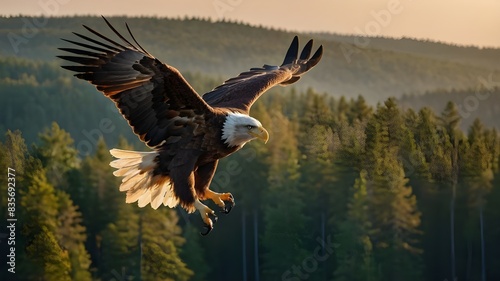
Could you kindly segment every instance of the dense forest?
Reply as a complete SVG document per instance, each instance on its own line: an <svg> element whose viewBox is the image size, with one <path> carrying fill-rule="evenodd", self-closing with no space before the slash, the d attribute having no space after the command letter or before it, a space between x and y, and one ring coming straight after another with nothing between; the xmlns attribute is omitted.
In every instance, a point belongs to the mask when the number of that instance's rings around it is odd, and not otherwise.
<svg viewBox="0 0 500 281"><path fill-rule="evenodd" d="M255 104L251 112L269 131L271 139L267 144L252 142L239 152L221 161L211 187L215 191L231 192L236 197L236 205L228 216L221 214L213 231L206 238L200 235L203 225L198 213L190 215L180 208L138 208L136 204L125 204L125 195L117 190L121 180L112 175L110 148L146 150L110 101L59 67L61 62L54 59L63 43L58 39L71 37L71 31L82 31L81 23L96 27L105 27L99 17L33 18L20 17L1 18L0 45L0 165L5 177L0 177L0 213L8 226L11 212L7 201L15 197L15 275L7 271L9 264L0 264L1 280L275 280L371 280L440 280L500 280L500 122L500 91L500 50L464 47L405 39L371 38L368 46L356 45L356 37L327 34L306 34L325 46L324 60L302 81L291 87L272 89ZM240 71L266 63L279 63L294 33L249 26L241 23L192 19L119 18L111 18L117 24L127 21L143 46L164 61L176 66L199 93L204 93ZM0 252L10 254L9 229L0 231Z"/></svg>
<svg viewBox="0 0 500 281"><path fill-rule="evenodd" d="M52 121L57 121L60 126L70 133L76 141L77 149L85 155L91 153L89 143L95 145L99 136L103 135L110 144L117 144L119 134L123 136L133 143L137 141L126 122L117 111L115 106L100 94L96 93L95 87L74 78L70 74L59 67L59 61L47 62L10 57L6 58L0 57L0 102L4 107L0 114L0 132L4 132L8 129L14 130L19 129L28 143L36 142L41 128L50 126ZM438 90L430 91L422 95L404 95L399 98L402 108L411 108L418 110L426 105L438 112L450 101L456 103L463 120L460 128L465 131L477 117L489 127L494 127L500 130L500 96L499 92L500 80L493 76L485 76L472 88L467 88L460 90ZM198 72L183 72L185 77L199 93L204 93L225 81L222 76L216 76ZM113 124L113 129L110 133L102 131L99 127L101 123L109 121ZM277 92L276 88L272 89L270 95ZM324 92L330 96L335 96L329 92Z"/></svg>
<svg viewBox="0 0 500 281"><path fill-rule="evenodd" d="M257 274L264 280L450 280L453 271L458 280L497 280L500 276L499 234L500 205L500 137L497 131L484 126L480 120L475 120L465 133L459 129L461 118L455 104L449 103L438 113L426 107L418 111L401 109L393 98L375 107L368 106L362 97L353 100L335 99L309 90L304 93L285 90L266 96L256 104L252 112L271 132L269 144L251 143L240 152L222 161L212 185L212 189L232 192L238 203L229 215L220 217L213 232L207 238L199 235L202 224L198 215L188 215L180 209L161 208L156 211L124 203L124 195L118 192L119 181L112 175L108 146L103 138L99 139L89 156L79 157L73 138L56 123L42 130L35 145L27 146L20 131L7 131L1 150L0 164L5 172L8 166L16 170L16 197L19 235L16 240L17 276L21 280L91 280L253 280ZM123 136L116 146L122 148L134 148ZM7 180L2 178L2 194L7 194ZM1 213L6 214L6 198L2 196ZM6 270L2 270L3 279L10 278Z"/></svg>
<svg viewBox="0 0 500 281"><path fill-rule="evenodd" d="M410 108L417 110L426 106L431 108L435 111L442 109L449 101L453 101L457 105L457 109L462 119L461 127L464 131L473 124L474 120L478 118L482 120L486 126L500 129L500 80L496 81L489 81L485 79L475 88L469 89L462 89L446 90L440 89L420 95L405 95L398 99L403 108Z"/></svg>

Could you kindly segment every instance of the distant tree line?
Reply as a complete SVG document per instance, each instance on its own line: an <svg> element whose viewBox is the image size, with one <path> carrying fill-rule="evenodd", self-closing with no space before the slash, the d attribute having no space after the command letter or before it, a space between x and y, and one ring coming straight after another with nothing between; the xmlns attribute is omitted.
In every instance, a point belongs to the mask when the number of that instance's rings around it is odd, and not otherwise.
<svg viewBox="0 0 500 281"><path fill-rule="evenodd" d="M448 90L440 89L424 93L423 95L404 95L398 99L400 104L404 108L410 108L417 110L424 107L428 107L436 111L442 109L450 100L456 104L457 110L462 120L460 126L464 131L474 123L475 119L479 119L488 127L500 129L500 122L498 122L500 115L500 81L493 80L493 76L488 77L482 77L477 87L469 89L458 89Z"/></svg>
<svg viewBox="0 0 500 281"><path fill-rule="evenodd" d="M213 21L205 18L194 17L170 18L117 16L108 18L115 27L128 38L124 23L128 23L137 40L152 54L162 61L178 68L181 72L206 73L229 78L251 67L259 67L265 64L277 64L281 62L285 51L294 35L298 35L303 43L311 37L315 39L315 44L323 44L325 48L324 63L320 64L304 79L305 83L299 83L295 86L305 91L306 85L314 85L315 89L342 96L355 97L361 93L370 104L393 96L398 97L404 93L421 93L441 88L448 90L474 87L479 83L478 78L493 75L495 81L499 79L500 50L496 49L479 49L413 40L399 40L377 37L364 37L303 33L251 26L226 19ZM21 61L30 60L40 63L62 64L55 57L64 53L56 48L71 46L59 38L79 40L72 32L90 35L81 25L85 24L112 38L119 40L109 29L100 16L50 17L19 16L0 17L0 37L5 39L0 41L0 72L4 72L4 59ZM231 6L235 1L215 1L215 3L225 3ZM68 72L62 76L68 78ZM31 74L35 76L44 74Z"/></svg>

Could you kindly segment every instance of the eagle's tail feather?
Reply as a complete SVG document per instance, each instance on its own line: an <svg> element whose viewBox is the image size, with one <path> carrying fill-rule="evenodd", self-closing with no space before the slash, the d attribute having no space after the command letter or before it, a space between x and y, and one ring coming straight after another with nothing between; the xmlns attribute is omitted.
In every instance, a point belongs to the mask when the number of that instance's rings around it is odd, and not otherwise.
<svg viewBox="0 0 500 281"><path fill-rule="evenodd" d="M158 153L154 151L150 152L141 152L115 149L111 149L110 152L117 159L111 162L109 165L117 169L113 174L118 177L123 177L120 187L120 191L127 192L126 203L132 203L138 201L138 206L142 208L150 203L153 209L157 209L162 203L166 206L173 208L178 205L179 201L176 197L173 191L173 187L169 177L162 175L153 175L153 171L157 164L157 159Z"/></svg>

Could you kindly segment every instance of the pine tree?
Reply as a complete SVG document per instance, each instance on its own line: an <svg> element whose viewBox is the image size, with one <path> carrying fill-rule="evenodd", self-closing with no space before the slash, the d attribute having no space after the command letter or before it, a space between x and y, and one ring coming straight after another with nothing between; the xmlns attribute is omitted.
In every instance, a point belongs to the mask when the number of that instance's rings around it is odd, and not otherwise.
<svg viewBox="0 0 500 281"><path fill-rule="evenodd" d="M495 249L500 248L500 242L498 238L500 235L500 226L497 221L500 221L500 203L500 172L497 165L497 167L494 171L494 178L492 182L493 187L486 200L484 208L484 235L486 243L486 251L485 255L486 263L486 269L488 276L488 281L492 277L500 276L500 257ZM498 143L499 139L498 133L496 136ZM498 153L495 158L498 159Z"/></svg>
<svg viewBox="0 0 500 281"><path fill-rule="evenodd" d="M335 280L371 281L380 280L377 271L377 266L374 259L372 242L369 234L372 228L368 211L368 197L366 183L367 172L362 170L353 187L353 194L350 200L348 213L348 217L340 224L339 231L336 240L339 245L336 251L336 256L337 267L334 273Z"/></svg>
<svg viewBox="0 0 500 281"><path fill-rule="evenodd" d="M111 222L116 222L120 207L125 204L124 195L119 193L119 179L113 176L113 169L108 165L112 159L110 154L103 139L100 139L97 144L95 155L87 157L82 163L81 168L81 172L73 174L72 181L76 181L72 191L72 198L76 198L75 199L83 216L83 221L87 231L87 241L86 245L93 262L100 265L100 253L103 252L99 249L103 231Z"/></svg>
<svg viewBox="0 0 500 281"><path fill-rule="evenodd" d="M304 248L304 238L302 237L307 219L303 211L305 207L297 184L299 178L298 153L296 139L293 135L293 125L279 113L273 116L273 126L281 128L281 133L275 136L266 147L269 151L268 162L269 167L268 182L268 189L263 210L265 227L262 242L265 252L263 256L263 277L267 280L278 280L293 265L300 266L307 253Z"/></svg>
<svg viewBox="0 0 500 281"><path fill-rule="evenodd" d="M187 281L193 274L193 272L187 268L185 264L179 257L179 255L173 241L167 241L162 247L154 243L148 244L144 246L143 260L144 266L144 274L142 280L149 281L163 280L168 281Z"/></svg>
<svg viewBox="0 0 500 281"><path fill-rule="evenodd" d="M55 236L59 246L64 249L71 263L71 280L91 280L91 275L89 270L90 260L84 244L86 238L85 233L85 229L81 224L81 215L77 210L68 194L61 190L56 190L52 187L48 187L46 191L52 201L53 195L57 200L57 214L51 213L47 216L58 220L55 229L52 225L48 230L50 234ZM43 166L43 171L46 171L48 181L51 186L57 185L61 188L68 189L66 185L66 173L71 169L76 169L77 165L76 150L73 146L73 141L70 135L63 130L54 122L51 129L46 129L40 136L41 142L41 146L35 148L35 153L41 160ZM26 199L34 199L31 197L23 197ZM28 192L28 196L32 196Z"/></svg>
<svg viewBox="0 0 500 281"><path fill-rule="evenodd" d="M66 185L67 185L65 176L68 171L78 166L77 151L74 146L74 142L69 133L59 127L60 126L54 121L50 129L46 128L43 133L39 134L39 138L41 143L40 146L35 147L35 157L40 159L47 172L47 177L49 181L54 187L67 189Z"/></svg>
<svg viewBox="0 0 500 281"><path fill-rule="evenodd" d="M420 280L421 271L420 258L421 251L417 246L420 222L420 214L416 205L416 199L405 175L403 166L398 157L400 150L397 140L404 138L402 119L394 102L390 99L385 103L385 107L379 107L374 115L367 125L366 132L367 137L366 146L367 191L369 195L369 205L371 217L373 224L373 233L371 237L374 242L376 260L381 266L383 279L396 280Z"/></svg>
<svg viewBox="0 0 500 281"><path fill-rule="evenodd" d="M349 110L347 114L348 119L350 124L354 123L355 121L362 122L366 120L371 116L372 112L372 107L369 106L363 96L360 95L356 100L354 100L352 105Z"/></svg>
<svg viewBox="0 0 500 281"><path fill-rule="evenodd" d="M332 110L325 101L326 101L326 97L315 93L312 89L308 89L305 95L306 105L305 103L303 111L302 119L300 123L302 128L310 128L316 125L328 125L334 120ZM345 103L345 110L337 114L345 114L347 111L347 103Z"/></svg>
<svg viewBox="0 0 500 281"><path fill-rule="evenodd" d="M102 239L97 241L101 255L99 257L99 274L103 280L108 280L117 275L124 279L133 278L137 279L140 275L140 259L141 254L139 244L139 216L135 210L137 207L130 204L122 203L118 205L118 217L112 222L107 225L100 235Z"/></svg>
<svg viewBox="0 0 500 281"><path fill-rule="evenodd" d="M299 122L297 140L297 144L301 154L299 158L300 169L299 172L301 174L299 188L308 193L310 200L319 203L310 207L312 212L317 214L329 216L333 214L340 215L337 209L333 210L328 208L327 193L339 191L338 195L343 194L344 189L340 188L333 190L331 187L334 183L337 184L339 174L335 169L335 155L339 146L338 136L334 130L336 124L332 123L334 117L332 111L328 106L327 97L318 95L311 91L307 93L309 99L304 109L305 111L302 117L297 120L289 120L293 123ZM340 203L331 206L334 208L341 207L345 204ZM345 198L341 196L337 198Z"/></svg>
<svg viewBox="0 0 500 281"><path fill-rule="evenodd" d="M336 120L341 121L347 120L348 119L348 115L350 112L350 108L349 104L344 96L343 96L339 99L335 113Z"/></svg>
<svg viewBox="0 0 500 281"><path fill-rule="evenodd" d="M451 189L450 210L450 258L451 270L450 279L454 281L457 275L456 266L455 233L456 229L455 225L456 223L456 209L457 193L459 174L459 144L462 140L462 136L458 128L461 118L455 104L449 101L441 115L441 123L443 140L444 154L446 156L444 165L442 166L444 169L443 171L445 184L449 185Z"/></svg>
<svg viewBox="0 0 500 281"><path fill-rule="evenodd" d="M24 233L28 238L36 233L41 232L42 227L45 227L48 231L55 232L57 228L57 219L58 205L54 187L48 183L45 172L38 159L32 159L28 167L31 172L28 176L27 182L29 183L29 188L22 189L19 191L22 198L20 204L22 208L22 214L25 222Z"/></svg>
<svg viewBox="0 0 500 281"><path fill-rule="evenodd" d="M2 159L8 163L8 166L16 170L16 172L22 175L25 171L26 159L28 155L28 151L24 140L21 131L17 130L13 132L8 130L5 135L5 143L2 148L6 153L2 153Z"/></svg>
<svg viewBox="0 0 500 281"><path fill-rule="evenodd" d="M463 157L465 161L462 174L465 179L469 184L468 197L470 206L478 208L476 207L483 205L486 196L491 188L491 181L493 178L493 151L487 149L485 130L483 125L480 120L476 119L470 128L468 137L469 147L466 154Z"/></svg>
<svg viewBox="0 0 500 281"><path fill-rule="evenodd" d="M45 281L57 280L64 281L72 281L70 272L71 270L70 262L68 252L62 249L58 243L53 232L49 230L46 226L42 226L39 232L34 235L26 250L29 258L38 265L40 271L37 275L36 272L31 272L32 276L30 280L40 278Z"/></svg>
<svg viewBox="0 0 500 281"><path fill-rule="evenodd" d="M62 248L66 249L68 252L71 265L71 279L77 281L91 280L91 274L89 270L91 262L90 260L90 256L85 248L86 234L86 230L82 223L82 218L81 214L73 203L68 194L63 191L59 191L56 193L58 201L58 226L56 232L57 239Z"/></svg>
<svg viewBox="0 0 500 281"><path fill-rule="evenodd" d="M207 257L205 254L205 249L202 244L201 237L199 233L199 229L189 223L184 228L184 236L186 243L184 244L180 253L181 258L186 264L188 268L192 270L194 274L190 280L193 281L203 281L208 280L208 275L211 269L210 267L210 263L207 262Z"/></svg>
<svg viewBox="0 0 500 281"><path fill-rule="evenodd" d="M355 118L350 125L346 120L338 122L335 127L335 132L332 141L332 151L331 160L334 167L328 170L334 178L326 183L328 193L327 197L330 198L328 205L331 211L329 217L334 230L337 230L339 223L345 220L347 216L348 207L348 201L352 193L352 187L356 178L363 169L364 164L366 140L365 128L367 120L362 120Z"/></svg>
<svg viewBox="0 0 500 281"><path fill-rule="evenodd" d="M485 130L483 125L477 118L473 123L469 130L468 139L468 148L465 153L461 157L461 177L467 186L467 197L468 213L464 227L465 237L468 245L467 260L468 267L467 268L466 276L471 276L477 280L486 278L484 270L485 262L484 257L485 253L484 228L484 207L487 196L491 191L493 178L494 178L492 160L493 160L492 151L489 151L485 142L486 138ZM481 258L475 258L475 253L480 253Z"/></svg>
<svg viewBox="0 0 500 281"><path fill-rule="evenodd" d="M49 184L46 178L45 173L46 173L38 159L32 159L28 167L31 172L27 180L29 188L20 190L23 222L22 234L26 237L26 253L28 259L24 268L30 270L22 273L27 275L31 279L36 276L42 276L43 280L71 280L70 273L71 269L69 257L67 251L63 250L57 241L56 234L58 225L57 221L58 203L54 187Z"/></svg>
<svg viewBox="0 0 500 281"><path fill-rule="evenodd" d="M446 161L446 156L442 144L443 138L438 127L438 119L432 111L428 108L424 108L419 111L414 132L415 140L425 157L426 162L429 163L429 169L433 178L437 179L441 176L443 176L441 172Z"/></svg>
<svg viewBox="0 0 500 281"><path fill-rule="evenodd" d="M500 257L498 256L496 251L492 250L498 248L499 244L497 237L500 235L500 228L497 223L500 219L500 211L498 207L500 200L500 175L499 171L500 151L500 136L496 129L486 129L484 133L486 145L491 157L490 168L494 179L488 182L492 188L483 202L485 206L480 209L480 216L481 254L481 280L483 281L487 280L487 276L490 277L500 276L500 271L498 270L500 262Z"/></svg>
<svg viewBox="0 0 500 281"><path fill-rule="evenodd" d="M180 258L179 253L179 249L186 242L181 235L181 228L177 225L178 221L177 215L173 209L162 208L157 210L149 209L145 209L141 210L140 230L141 243L143 250L141 265L141 276L143 280L189 280L193 273Z"/></svg>
<svg viewBox="0 0 500 281"><path fill-rule="evenodd" d="M16 176L16 181L21 181L25 171L26 159L28 158L28 154L26 145L20 131L13 132L9 130L5 134L5 143L0 143L0 167L4 173L8 173L8 168L11 168ZM1 194L6 195L9 187L7 174L4 176L0 177L0 190ZM7 216L7 196L0 196L0 214Z"/></svg>
<svg viewBox="0 0 500 281"><path fill-rule="evenodd" d="M442 127L439 125L440 121L433 111L428 108L423 108L417 114L416 118L413 122L407 117L408 127L412 130L418 149L422 152L425 164L415 170L416 177L411 178L415 193L418 199L419 208L422 212L422 231L426 234L422 238L422 246L424 249L423 258L425 265L425 280L438 279L442 279L449 274L449 244L443 243L443 241L449 241L449 233L443 230L443 226L444 222L449 221L449 188L443 183L449 174L450 168L449 155L446 153L444 145L444 137L442 133ZM419 163L419 158L416 156L416 163Z"/></svg>

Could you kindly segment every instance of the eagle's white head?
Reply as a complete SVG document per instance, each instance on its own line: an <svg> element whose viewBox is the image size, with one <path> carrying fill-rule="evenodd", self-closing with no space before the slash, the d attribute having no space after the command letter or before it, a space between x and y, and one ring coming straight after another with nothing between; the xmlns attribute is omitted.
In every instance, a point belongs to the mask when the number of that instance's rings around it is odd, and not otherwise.
<svg viewBox="0 0 500 281"><path fill-rule="evenodd" d="M222 141L230 147L238 146L242 146L248 142L252 140L257 138L267 142L269 138L269 135L266 129L263 128L261 123L256 119L244 114L238 113L232 113L228 114L222 128Z"/></svg>

